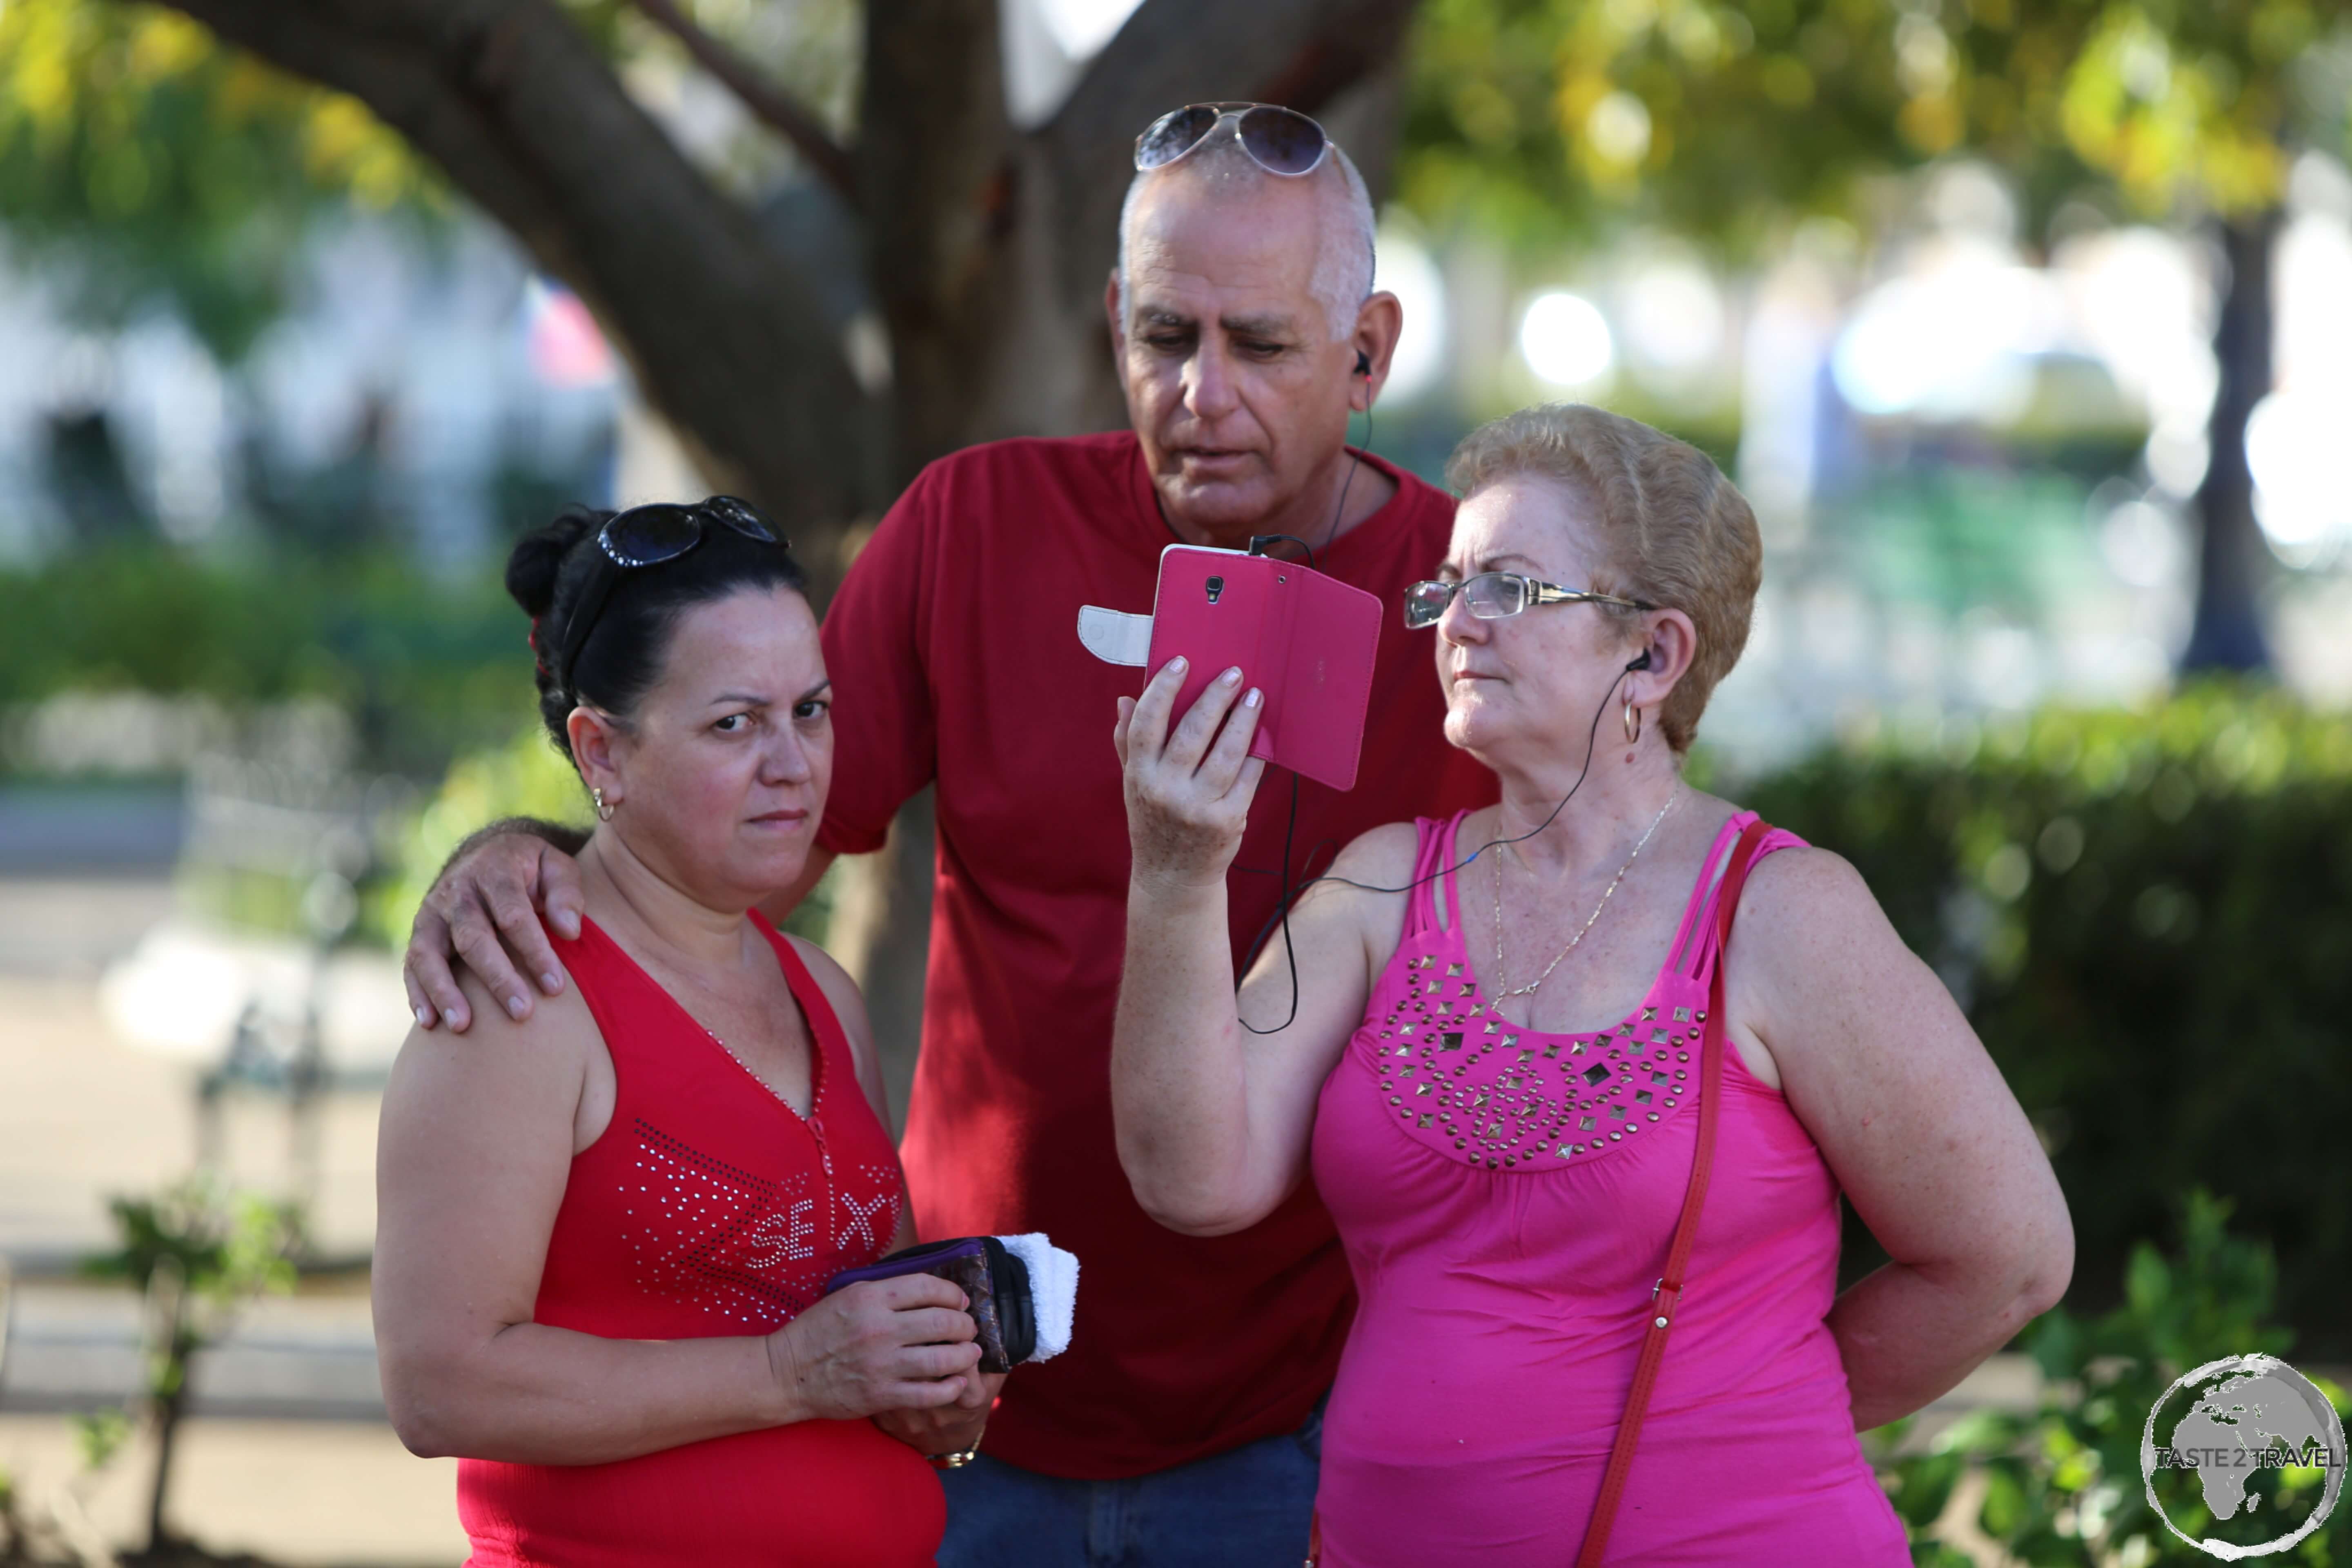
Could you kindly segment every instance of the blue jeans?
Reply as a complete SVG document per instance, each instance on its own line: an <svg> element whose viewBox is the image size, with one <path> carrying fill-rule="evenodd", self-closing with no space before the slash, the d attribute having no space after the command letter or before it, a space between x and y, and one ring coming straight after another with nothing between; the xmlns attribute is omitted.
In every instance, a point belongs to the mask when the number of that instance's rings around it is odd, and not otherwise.
<svg viewBox="0 0 2352 1568"><path fill-rule="evenodd" d="M940 1473L948 1501L948 1521L938 1568L1298 1568L1306 1555L1318 1476L1322 1413L1319 1406L1298 1429L1177 1467L1125 1480L1092 1481L1045 1476L982 1456L968 1466Z"/></svg>

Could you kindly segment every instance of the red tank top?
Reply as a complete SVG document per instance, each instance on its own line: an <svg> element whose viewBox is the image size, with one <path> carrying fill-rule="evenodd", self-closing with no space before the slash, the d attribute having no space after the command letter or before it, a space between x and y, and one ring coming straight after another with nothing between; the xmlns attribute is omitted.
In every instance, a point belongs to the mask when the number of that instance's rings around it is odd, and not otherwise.
<svg viewBox="0 0 2352 1568"><path fill-rule="evenodd" d="M667 1339L771 1333L814 1302L833 1273L876 1260L888 1246L905 1201L892 1144L857 1084L849 1048L831 1005L790 944L757 915L814 1037L812 1111L804 1121L748 1070L600 929L585 920L578 942L551 939L602 1031L618 1081L609 1128L573 1161L545 1256L533 1321L608 1338ZM930 1563L944 1527L944 1498L923 1458L862 1421L811 1421L705 1441L609 1464L560 1468L466 1459L459 1467L458 1503L477 1565L583 1568L714 1563L908 1568Z"/></svg>

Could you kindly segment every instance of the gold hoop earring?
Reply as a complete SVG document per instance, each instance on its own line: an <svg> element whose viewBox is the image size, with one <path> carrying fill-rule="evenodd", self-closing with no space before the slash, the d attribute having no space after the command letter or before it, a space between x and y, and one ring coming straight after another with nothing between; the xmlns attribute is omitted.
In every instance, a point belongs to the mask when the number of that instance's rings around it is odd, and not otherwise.
<svg viewBox="0 0 2352 1568"><path fill-rule="evenodd" d="M591 789L592 797L598 818L603 821L612 820L614 807L606 802L604 791L600 785Z"/></svg>
<svg viewBox="0 0 2352 1568"><path fill-rule="evenodd" d="M1643 722L1641 714L1629 695L1624 700L1622 716L1622 721L1628 745L1638 742L1642 733Z"/></svg>

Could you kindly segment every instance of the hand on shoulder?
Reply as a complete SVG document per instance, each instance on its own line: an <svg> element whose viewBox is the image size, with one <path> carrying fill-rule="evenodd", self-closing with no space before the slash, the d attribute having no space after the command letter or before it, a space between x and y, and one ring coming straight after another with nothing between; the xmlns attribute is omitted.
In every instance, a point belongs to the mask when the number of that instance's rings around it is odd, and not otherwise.
<svg viewBox="0 0 2352 1568"><path fill-rule="evenodd" d="M413 1026L395 1062L386 1097L386 1117L416 1115L428 1124L445 1124L451 1119L562 1118L572 1122L574 1152L602 1131L602 1126L583 1127L582 1118L595 1112L590 1084L603 1056L601 1031L575 984L543 999L527 1018L516 1019L494 1003L482 981L468 971L460 971L457 982L474 1011L473 1026L465 1035Z"/></svg>
<svg viewBox="0 0 2352 1568"><path fill-rule="evenodd" d="M493 825L463 845L428 891L416 915L404 964L404 982L415 1017L428 1031L443 1021L462 1034L478 1017L495 1013L523 1019L532 1011L532 986L551 996L562 990L562 969L541 918L570 938L579 935L584 901L577 864L546 836L561 834L577 849L577 837L550 825L517 821ZM460 976L482 983L470 987L460 985Z"/></svg>

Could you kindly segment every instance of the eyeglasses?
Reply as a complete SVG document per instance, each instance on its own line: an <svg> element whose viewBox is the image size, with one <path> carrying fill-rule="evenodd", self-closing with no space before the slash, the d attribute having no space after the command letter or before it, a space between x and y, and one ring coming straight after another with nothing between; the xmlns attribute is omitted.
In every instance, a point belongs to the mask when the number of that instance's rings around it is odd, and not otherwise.
<svg viewBox="0 0 2352 1568"><path fill-rule="evenodd" d="M1458 592L1474 617L1490 620L1516 616L1530 606L1553 604L1595 603L1649 612L1657 606L1644 601L1591 591L1570 589L1513 574L1486 572L1459 582L1435 580L1415 583L1407 588L1404 598L1404 624L1407 629L1421 629L1437 624Z"/></svg>
<svg viewBox="0 0 2352 1568"><path fill-rule="evenodd" d="M1167 167L1199 148L1228 120L1236 121L1240 144L1252 160L1269 174L1292 177L1308 174L1318 166L1332 145L1322 126L1305 114L1278 105L1247 102L1218 102L1186 106L1158 118L1136 141L1134 165L1139 173Z"/></svg>
<svg viewBox="0 0 2352 1568"><path fill-rule="evenodd" d="M715 523L757 542L785 549L787 542L764 515L749 502L721 494L694 504L655 503L626 509L608 520L599 530L594 542L612 568L601 572L567 625L566 647L559 668L562 689L577 699L572 684L573 669L621 573L659 564L688 555L706 540L708 528Z"/></svg>

